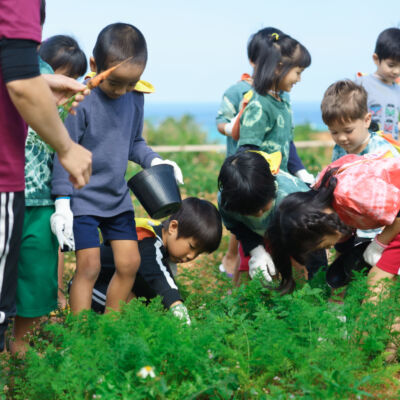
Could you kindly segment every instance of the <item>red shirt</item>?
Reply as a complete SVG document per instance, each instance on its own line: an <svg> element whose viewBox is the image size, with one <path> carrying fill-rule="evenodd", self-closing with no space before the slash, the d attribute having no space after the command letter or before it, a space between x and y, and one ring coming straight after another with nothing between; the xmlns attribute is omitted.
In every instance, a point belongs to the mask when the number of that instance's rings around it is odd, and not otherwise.
<svg viewBox="0 0 400 400"><path fill-rule="evenodd" d="M0 192L15 192L24 190L24 170L25 156L24 154L27 126L12 103L5 85L2 78L1 67L0 69ZM40 43L41 39L40 12L40 0L0 0L0 39L6 38L13 39L23 39L32 40Z"/></svg>

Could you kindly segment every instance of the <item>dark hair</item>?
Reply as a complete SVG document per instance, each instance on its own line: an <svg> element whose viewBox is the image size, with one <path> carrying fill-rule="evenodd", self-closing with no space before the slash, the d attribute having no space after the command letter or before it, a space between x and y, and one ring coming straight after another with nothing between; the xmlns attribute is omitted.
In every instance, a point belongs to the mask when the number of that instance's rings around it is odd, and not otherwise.
<svg viewBox="0 0 400 400"><path fill-rule="evenodd" d="M293 290L294 286L290 256L294 257L300 263L305 264L307 256L318 247L325 235L334 234L338 231L344 234L349 234L353 231L340 220L336 212L328 213L324 210L332 205L333 195L337 183L337 179L333 176L337 169L330 169L325 174L318 189L313 189L306 192L297 192L289 194L280 204L271 224L267 231L267 235L270 242L273 260L282 277L281 291L287 292Z"/></svg>
<svg viewBox="0 0 400 400"><path fill-rule="evenodd" d="M350 80L342 80L331 84L325 92L321 105L322 118L325 124L328 126L338 122L344 123L364 118L368 112L367 101L367 92L363 87Z"/></svg>
<svg viewBox="0 0 400 400"><path fill-rule="evenodd" d="M181 237L186 238L193 237L196 242L196 246L203 252L212 253L219 247L222 235L222 224L221 217L216 207L209 201L193 197L188 197L182 201L180 209L163 222L163 226L166 230L169 225L170 221L174 220L178 221L178 234L177 238Z"/></svg>
<svg viewBox="0 0 400 400"><path fill-rule="evenodd" d="M387 59L392 59L400 63L400 28L389 28L380 33L377 39L375 50L379 60L380 61Z"/></svg>
<svg viewBox="0 0 400 400"><path fill-rule="evenodd" d="M85 55L76 40L69 36L63 35L55 35L45 40L41 45L39 49L39 56L55 70L61 68L65 68L67 72L65 75L71 76L80 76L84 75L87 69L87 60Z"/></svg>
<svg viewBox="0 0 400 400"><path fill-rule="evenodd" d="M276 33L280 36L280 35L284 35L282 31L276 28L272 27L268 27L260 30L254 34L250 37L248 42L247 49L248 58L252 63L257 64L257 59L260 53L260 49L265 45L264 42L270 40L271 34Z"/></svg>
<svg viewBox="0 0 400 400"><path fill-rule="evenodd" d="M41 0L40 9L40 25L43 26L45 22L46 16L46 0Z"/></svg>
<svg viewBox="0 0 400 400"><path fill-rule="evenodd" d="M270 90L277 90L280 82L293 67L307 68L311 63L311 56L307 49L295 39L283 33L276 35L273 33L268 35L268 39L262 42L263 45L259 47L259 54L257 58L256 66L254 76L254 88L259 94L264 95Z"/></svg>
<svg viewBox="0 0 400 400"><path fill-rule="evenodd" d="M220 191L220 202L223 209L245 215L250 215L256 213L276 197L276 192L275 179L270 170L269 165L262 155L252 151L242 151L225 159L218 177L218 187Z"/></svg>
<svg viewBox="0 0 400 400"><path fill-rule="evenodd" d="M107 69L114 64L121 62L128 58L132 57L131 63L136 64L145 65L147 61L147 47L145 39L142 33L137 28L132 25L124 23L115 23L107 26L102 30L98 36L93 52L93 56L96 63L98 73Z"/></svg>

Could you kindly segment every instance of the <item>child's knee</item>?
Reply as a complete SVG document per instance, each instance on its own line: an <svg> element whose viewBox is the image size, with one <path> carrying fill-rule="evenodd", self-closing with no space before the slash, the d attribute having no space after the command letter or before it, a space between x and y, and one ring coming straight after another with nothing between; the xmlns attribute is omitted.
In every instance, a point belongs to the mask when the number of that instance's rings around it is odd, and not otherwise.
<svg viewBox="0 0 400 400"><path fill-rule="evenodd" d="M96 258L84 257L86 258L80 258L77 262L77 268L76 275L83 279L88 280L94 282L97 280L100 270L100 262L101 261Z"/></svg>
<svg viewBox="0 0 400 400"><path fill-rule="evenodd" d="M128 256L130 257L119 258L117 262L116 263L116 272L118 275L134 277L136 274L139 268L140 264L140 257L139 253L135 254L132 254Z"/></svg>

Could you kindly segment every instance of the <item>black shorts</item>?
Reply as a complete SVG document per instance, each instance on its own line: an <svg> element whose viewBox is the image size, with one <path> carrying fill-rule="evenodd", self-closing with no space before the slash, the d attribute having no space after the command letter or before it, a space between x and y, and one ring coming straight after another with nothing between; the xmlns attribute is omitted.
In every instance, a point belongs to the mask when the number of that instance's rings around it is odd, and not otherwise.
<svg viewBox="0 0 400 400"><path fill-rule="evenodd" d="M18 260L20 249L20 242L24 218L25 203L24 196L24 191L20 192L14 192L0 193L0 351L2 351L4 344L4 333L8 324L9 318L15 316L16 312L16 306L15 302L17 282Z"/></svg>

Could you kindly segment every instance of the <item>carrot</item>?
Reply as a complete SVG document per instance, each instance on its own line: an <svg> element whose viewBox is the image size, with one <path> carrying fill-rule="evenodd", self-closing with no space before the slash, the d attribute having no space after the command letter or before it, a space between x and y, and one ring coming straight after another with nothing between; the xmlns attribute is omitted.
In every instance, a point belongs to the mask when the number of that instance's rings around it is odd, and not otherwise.
<svg viewBox="0 0 400 400"><path fill-rule="evenodd" d="M92 89L98 86L116 69L124 63L133 58L132 56L131 56L118 64L96 75L87 82L87 88Z"/></svg>
<svg viewBox="0 0 400 400"><path fill-rule="evenodd" d="M91 89L92 89L100 85L110 74L124 63L133 58L133 55L114 66L96 75L87 82L86 86L85 90L87 89L86 88ZM59 106L63 108L63 112L67 114L72 106L72 105L75 100L75 96L78 94L82 94L83 92L84 91L80 91L75 94L68 99L63 103Z"/></svg>

